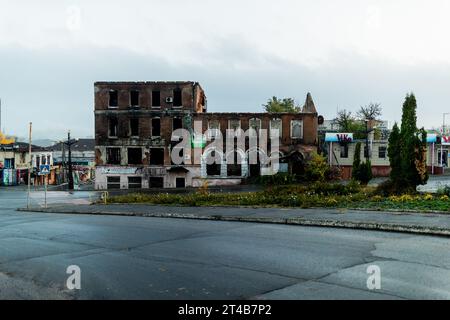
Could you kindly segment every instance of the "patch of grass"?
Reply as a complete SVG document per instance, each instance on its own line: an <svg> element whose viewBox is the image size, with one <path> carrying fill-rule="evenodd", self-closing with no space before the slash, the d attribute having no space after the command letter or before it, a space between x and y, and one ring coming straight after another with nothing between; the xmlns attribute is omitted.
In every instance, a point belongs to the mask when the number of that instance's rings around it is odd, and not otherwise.
<svg viewBox="0 0 450 320"><path fill-rule="evenodd" d="M405 194L385 197L376 193L373 188L362 187L357 183L350 183L346 185L323 183L315 183L310 185L287 185L271 186L262 191L238 193L211 193L205 190L190 194L171 194L167 193L151 194L136 193L111 197L108 203L143 203L165 205L198 206L242 206L265 207L291 207L310 208L314 207L333 208L355 208L385 210L393 209L410 211L450 211L450 203L449 196L444 194L437 195L427 194L423 195L415 194Z"/></svg>

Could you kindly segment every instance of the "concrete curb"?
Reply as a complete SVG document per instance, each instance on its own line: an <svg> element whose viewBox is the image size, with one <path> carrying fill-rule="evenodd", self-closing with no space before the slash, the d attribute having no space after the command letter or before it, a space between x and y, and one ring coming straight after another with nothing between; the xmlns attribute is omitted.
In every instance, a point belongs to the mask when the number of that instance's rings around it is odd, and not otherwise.
<svg viewBox="0 0 450 320"><path fill-rule="evenodd" d="M18 208L17 211L26 212L39 212L46 213L69 214L99 215L120 216L131 216L146 217L165 218L220 221L276 224L291 225L321 227L356 229L363 230L396 232L425 235L445 236L450 237L450 228L444 228L419 225L407 225L374 222L368 221L364 222L358 221L346 221L326 219L283 218L264 217L240 216L207 215L191 214L165 213L147 213L125 212L118 212L98 211L86 212L74 210L63 210L55 208L36 208L30 209L22 208Z"/></svg>

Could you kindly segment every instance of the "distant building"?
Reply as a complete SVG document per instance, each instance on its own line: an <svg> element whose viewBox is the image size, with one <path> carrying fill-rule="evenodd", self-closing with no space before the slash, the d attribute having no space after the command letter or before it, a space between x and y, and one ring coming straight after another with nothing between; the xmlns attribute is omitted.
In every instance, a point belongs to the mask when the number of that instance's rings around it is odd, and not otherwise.
<svg viewBox="0 0 450 320"><path fill-rule="evenodd" d="M28 179L28 169L30 161L29 144L20 142L0 145L0 185L7 186L17 185L27 183ZM37 152L42 148L32 145L32 152Z"/></svg>
<svg viewBox="0 0 450 320"><path fill-rule="evenodd" d="M94 179L95 175L95 139L78 139L76 143L71 146L71 161L75 184L82 182L86 182ZM44 149L51 154L52 160L52 165L56 171L56 180L51 182L55 184L59 184L67 182L68 166L68 147L62 142L60 142Z"/></svg>
<svg viewBox="0 0 450 320"><path fill-rule="evenodd" d="M374 177L388 177L390 173L391 169L388 153L388 137L383 137L384 139L375 140L373 135L369 135L368 146L366 150L366 139L353 139L353 134L330 132L326 134L325 143L325 148L327 151L329 165L341 168L343 179L350 179L352 175L352 169L355 152L355 146L359 141L361 144L361 152L360 157L363 162L366 158L371 161L372 167L372 172ZM435 134L428 134L427 139L427 159L428 171L433 174L442 174L448 166L448 162L450 143L450 138L447 146L445 141ZM441 161L441 148L442 150L442 164ZM444 141L442 145L441 141Z"/></svg>
<svg viewBox="0 0 450 320"><path fill-rule="evenodd" d="M259 149L250 151L258 153L257 164L249 161L249 143L244 150L236 148L227 154L224 147L220 148L214 145L215 138L220 134L225 138L227 129L241 129L245 131L252 127L258 135L261 129L274 130L280 133L280 147L276 155L281 163L279 167L280 171L296 173L303 171L305 158L312 152L317 150L317 135L318 115L313 101L309 93L301 113L246 113L245 111L236 113L207 113L207 102L205 93L198 82L95 82L95 124L96 162L95 185L96 189L160 188L195 187L207 182L210 186L239 184L247 178L273 173L267 163L263 163L259 160L271 156L267 150ZM194 147L200 144L202 152L200 157L192 150L190 154L183 154L184 162L181 166L172 162L171 154L180 140L172 132L182 128L196 134L195 124L200 124L201 135L189 143ZM219 159L218 163L209 164L206 158L212 155ZM241 158L239 165L229 160Z"/></svg>

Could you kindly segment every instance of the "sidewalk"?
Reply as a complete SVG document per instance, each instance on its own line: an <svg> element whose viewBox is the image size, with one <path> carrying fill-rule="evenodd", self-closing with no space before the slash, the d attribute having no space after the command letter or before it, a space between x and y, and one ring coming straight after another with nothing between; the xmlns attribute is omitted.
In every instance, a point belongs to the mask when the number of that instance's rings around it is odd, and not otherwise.
<svg viewBox="0 0 450 320"><path fill-rule="evenodd" d="M309 226L332 227L401 232L446 236L450 236L450 214L422 213L389 212L333 209L302 209L268 208L224 207L182 207L139 204L123 204L97 205L63 205L46 208L17 209L18 211L72 214L113 215L192 219L268 223Z"/></svg>

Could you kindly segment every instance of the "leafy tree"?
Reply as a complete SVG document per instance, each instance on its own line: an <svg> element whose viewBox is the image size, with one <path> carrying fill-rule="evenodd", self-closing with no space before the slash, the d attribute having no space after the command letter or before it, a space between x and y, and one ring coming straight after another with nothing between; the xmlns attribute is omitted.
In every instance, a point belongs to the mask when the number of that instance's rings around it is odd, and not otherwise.
<svg viewBox="0 0 450 320"><path fill-rule="evenodd" d="M411 93L406 96L402 111L402 122L400 132L397 125L395 125L389 139L389 144L388 153L392 170L390 178L394 186L400 190L409 191L415 191L417 186L421 184L426 184L428 177L426 158L426 139L427 133L423 128L419 130L417 127L417 114L416 116L417 103L414 95Z"/></svg>
<svg viewBox="0 0 450 320"><path fill-rule="evenodd" d="M359 180L359 176L361 163L361 144L362 143L358 142L355 147L355 151L354 156L352 171L352 179L357 180Z"/></svg>
<svg viewBox="0 0 450 320"><path fill-rule="evenodd" d="M401 177L402 174L401 169L401 156L400 152L401 148L401 141L400 130L396 122L394 125L388 141L388 155L391 167L390 179L393 181L398 181Z"/></svg>
<svg viewBox="0 0 450 320"><path fill-rule="evenodd" d="M426 148L426 131L417 129L417 114L416 116L417 103L414 95L412 93L408 95L407 94L403 107L401 130L401 162L402 178L407 186L416 188L418 185L426 183L428 176L423 174L418 171L418 167L423 166L423 162L426 161L421 154L424 148Z"/></svg>
<svg viewBox="0 0 450 320"><path fill-rule="evenodd" d="M366 128L364 123L358 120L352 115L351 111L348 111L345 109L338 111L337 117L333 121L339 126L340 130L344 132L353 133L355 139L361 139L365 138L366 134L365 135Z"/></svg>
<svg viewBox="0 0 450 320"><path fill-rule="evenodd" d="M378 103L369 103L369 104L365 106L361 106L359 111L357 112L357 116L361 119L370 121L377 120L381 117L382 113L382 109L380 104Z"/></svg>
<svg viewBox="0 0 450 320"><path fill-rule="evenodd" d="M340 130L347 132L350 132L350 130L355 119L352 114L351 111L348 111L345 109L338 111L337 116L334 120L335 123L339 126Z"/></svg>
<svg viewBox="0 0 450 320"><path fill-rule="evenodd" d="M294 113L298 113L301 111L301 107L295 104L295 100L291 98L287 98L279 99L275 96L272 97L272 98L268 100L266 104L263 104L264 109L266 112L273 113L287 112Z"/></svg>

